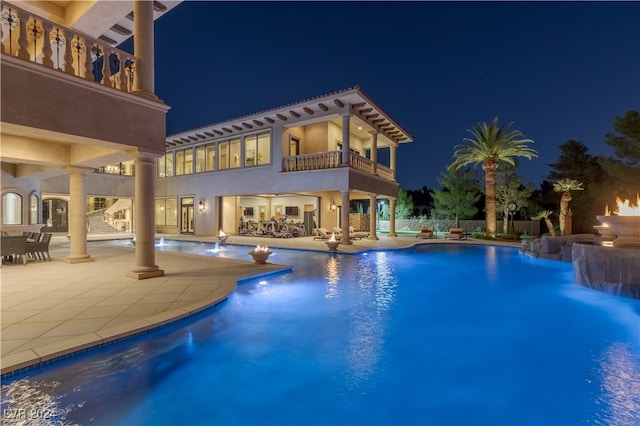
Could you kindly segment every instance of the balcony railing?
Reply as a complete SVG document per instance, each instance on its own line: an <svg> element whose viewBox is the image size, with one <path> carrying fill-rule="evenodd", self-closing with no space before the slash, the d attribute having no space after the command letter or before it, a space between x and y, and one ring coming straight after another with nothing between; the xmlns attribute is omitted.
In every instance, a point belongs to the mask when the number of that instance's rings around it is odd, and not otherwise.
<svg viewBox="0 0 640 426"><path fill-rule="evenodd" d="M283 160L283 171L296 171L311 170L332 168L339 167L341 163L341 151L332 151L328 152L325 152L293 156L285 157Z"/></svg>
<svg viewBox="0 0 640 426"><path fill-rule="evenodd" d="M388 180L395 181L395 176L394 171L390 168L381 164L377 164L377 175L383 178Z"/></svg>
<svg viewBox="0 0 640 426"><path fill-rule="evenodd" d="M33 14L7 2L2 2L0 15L1 31L1 53L39 64L47 68L54 69L82 79L98 83L125 92L132 92L136 71L137 58L129 53L119 50L79 32L75 31Z"/></svg>
<svg viewBox="0 0 640 426"><path fill-rule="evenodd" d="M283 172L312 170L336 168L341 165L342 151L325 152L284 157L283 162ZM388 180L395 181L393 170L381 164L377 164L374 168L374 162L367 158L350 151L350 167L365 173L373 175L377 175ZM373 170L377 168L377 173Z"/></svg>

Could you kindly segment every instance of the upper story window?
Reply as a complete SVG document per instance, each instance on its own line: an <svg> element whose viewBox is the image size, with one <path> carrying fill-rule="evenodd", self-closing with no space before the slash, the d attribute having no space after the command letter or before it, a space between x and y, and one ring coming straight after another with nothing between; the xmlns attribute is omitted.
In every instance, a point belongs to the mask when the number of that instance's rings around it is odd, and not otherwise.
<svg viewBox="0 0 640 426"><path fill-rule="evenodd" d="M219 150L218 170L225 170L229 168L229 145L228 140L224 142L220 142L218 146Z"/></svg>
<svg viewBox="0 0 640 426"><path fill-rule="evenodd" d="M271 138L270 133L264 133L260 134L252 135L244 137L244 167L249 167L266 164L270 163L271 154Z"/></svg>
<svg viewBox="0 0 640 426"><path fill-rule="evenodd" d="M163 157L158 159L157 174L159 178L173 176L175 170L175 175L182 175L207 172L268 164L271 162L271 132L265 132L228 140L221 141L166 153Z"/></svg>
<svg viewBox="0 0 640 426"><path fill-rule="evenodd" d="M205 164L206 171L214 171L215 169L216 151L216 145L214 144L210 144L205 147L206 166Z"/></svg>
<svg viewBox="0 0 640 426"><path fill-rule="evenodd" d="M178 175L193 174L193 148L186 148L188 149L179 150L175 152L175 174Z"/></svg>
<svg viewBox="0 0 640 426"><path fill-rule="evenodd" d="M205 146L199 146L195 148L195 173L201 173L205 171L206 171L206 161Z"/></svg>
<svg viewBox="0 0 640 426"><path fill-rule="evenodd" d="M230 161L229 168L239 168L241 165L240 161L241 151L241 139L233 139L229 141L229 159Z"/></svg>
<svg viewBox="0 0 640 426"><path fill-rule="evenodd" d="M232 139L232 140L221 142L218 145L219 156L218 163L218 170L224 170L232 168L240 168L241 143L241 139Z"/></svg>
<svg viewBox="0 0 640 426"><path fill-rule="evenodd" d="M20 225L23 223L22 219L23 201L22 197L19 193L9 192L2 195L2 224L7 225Z"/></svg>

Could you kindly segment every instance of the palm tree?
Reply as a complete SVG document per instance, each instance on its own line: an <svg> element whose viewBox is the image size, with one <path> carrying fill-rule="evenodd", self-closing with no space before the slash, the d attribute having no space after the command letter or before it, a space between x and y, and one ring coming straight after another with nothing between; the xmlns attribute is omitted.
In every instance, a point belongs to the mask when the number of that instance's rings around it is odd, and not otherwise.
<svg viewBox="0 0 640 426"><path fill-rule="evenodd" d="M524 139L522 133L516 130L509 130L513 122L499 127L497 116L490 125L486 123L479 123L472 129L468 130L474 137L462 139L469 145L456 145L454 154L455 161L448 166L448 170L459 169L469 164L476 166L480 163L485 174L485 209L487 234L493 237L496 235L496 193L495 176L500 160L515 166L517 157L524 157L530 159L537 156L537 152L526 145L535 141L528 139Z"/></svg>
<svg viewBox="0 0 640 426"><path fill-rule="evenodd" d="M566 178L560 180L553 184L554 191L558 192L562 192L562 195L560 203L560 211L559 218L560 232L562 236L566 235L567 225L567 217L569 210L569 202L572 200L571 191L584 190L582 186L583 183L573 179Z"/></svg>
<svg viewBox="0 0 640 426"><path fill-rule="evenodd" d="M553 225L550 219L550 216L554 213L550 210L541 211L538 215L531 218L533 220L537 220L544 219L550 235L554 237L556 236L555 230Z"/></svg>

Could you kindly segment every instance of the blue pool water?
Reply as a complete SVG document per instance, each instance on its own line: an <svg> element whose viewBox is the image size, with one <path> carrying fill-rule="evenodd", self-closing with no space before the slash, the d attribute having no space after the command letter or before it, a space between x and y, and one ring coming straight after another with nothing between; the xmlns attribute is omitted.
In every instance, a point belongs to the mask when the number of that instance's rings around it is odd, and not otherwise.
<svg viewBox="0 0 640 426"><path fill-rule="evenodd" d="M571 264L530 258L511 248L434 244L401 251L378 251L360 255L342 255L274 249L274 262L294 265L293 273L243 282L227 301L204 313L153 332L21 374L3 386L2 409L49 407L59 414L51 420L73 424L171 425L637 425L640 418L640 302L575 286ZM194 243L193 251L211 248Z"/></svg>

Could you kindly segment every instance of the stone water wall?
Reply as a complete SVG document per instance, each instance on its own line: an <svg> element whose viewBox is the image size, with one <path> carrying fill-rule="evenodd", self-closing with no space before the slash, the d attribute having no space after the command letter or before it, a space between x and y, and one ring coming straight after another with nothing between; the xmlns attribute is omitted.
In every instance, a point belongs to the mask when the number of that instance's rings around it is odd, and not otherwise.
<svg viewBox="0 0 640 426"><path fill-rule="evenodd" d="M640 247L624 247L620 248L586 244L574 244L572 248L573 265L576 282L584 286L605 292L633 298L640 299Z"/></svg>
<svg viewBox="0 0 640 426"><path fill-rule="evenodd" d="M558 236L554 237L548 236L544 236L540 238L528 239L523 239L522 244L521 251L530 256L553 260L559 260L567 262L572 262L572 247L577 243L595 243L596 236L592 234L578 234L569 236Z"/></svg>

